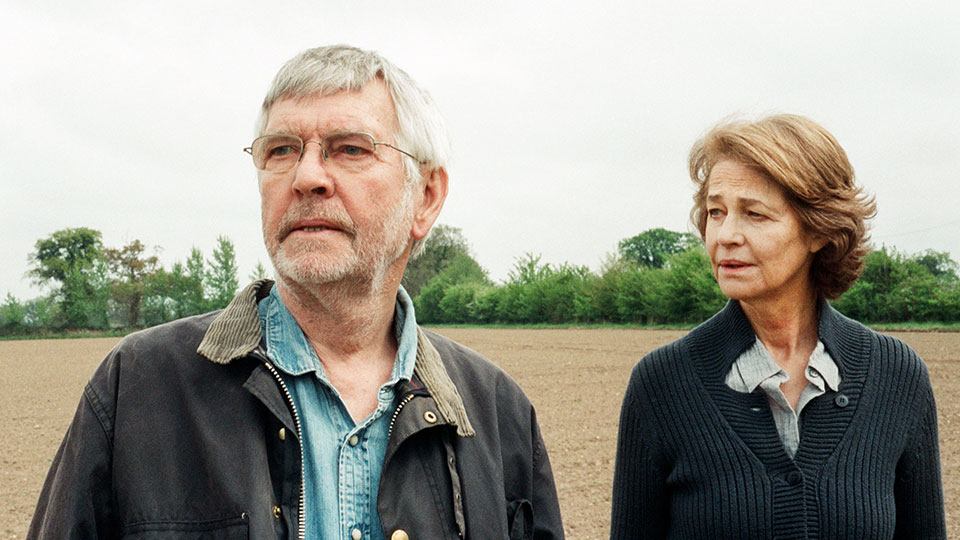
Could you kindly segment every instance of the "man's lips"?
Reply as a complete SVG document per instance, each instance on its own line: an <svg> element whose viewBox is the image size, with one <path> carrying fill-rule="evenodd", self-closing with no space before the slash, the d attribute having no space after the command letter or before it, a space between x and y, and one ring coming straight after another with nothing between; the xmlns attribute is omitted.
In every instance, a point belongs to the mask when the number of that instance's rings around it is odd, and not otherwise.
<svg viewBox="0 0 960 540"><path fill-rule="evenodd" d="M280 236L281 242L291 234L296 232L311 233L316 233L328 231L342 232L348 234L352 234L352 227L346 224L333 220L321 218L308 219L299 220L284 225L280 232Z"/></svg>

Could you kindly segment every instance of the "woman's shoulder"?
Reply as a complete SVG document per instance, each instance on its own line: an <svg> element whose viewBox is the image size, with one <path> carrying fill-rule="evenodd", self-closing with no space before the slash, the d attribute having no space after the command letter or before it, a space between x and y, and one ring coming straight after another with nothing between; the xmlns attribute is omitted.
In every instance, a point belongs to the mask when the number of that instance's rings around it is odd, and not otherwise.
<svg viewBox="0 0 960 540"><path fill-rule="evenodd" d="M884 370L895 366L918 374L926 370L921 358L912 347L900 338L876 331L853 319L849 318L832 308L823 311L820 331L822 339L827 339L833 342L833 347L850 356L863 356L866 361L875 364L879 363Z"/></svg>
<svg viewBox="0 0 960 540"><path fill-rule="evenodd" d="M912 347L900 338L879 332L841 314L831 308L827 313L827 325L821 324L821 338L837 361L855 378L858 372L868 386L877 386L882 395L891 396L903 391L915 395L921 389L930 387L929 373L924 362Z"/></svg>

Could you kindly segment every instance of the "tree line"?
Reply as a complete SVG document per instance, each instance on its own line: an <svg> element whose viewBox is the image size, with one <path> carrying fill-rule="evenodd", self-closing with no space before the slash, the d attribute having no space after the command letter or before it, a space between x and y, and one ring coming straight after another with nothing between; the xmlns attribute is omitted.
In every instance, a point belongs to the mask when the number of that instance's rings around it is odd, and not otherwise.
<svg viewBox="0 0 960 540"><path fill-rule="evenodd" d="M443 227L428 240L423 257L410 265L417 270L418 279L404 282L414 299L418 321L425 323L629 323L652 324L698 324L721 309L727 300L714 280L709 258L699 240L690 234L654 228L619 242L617 253L609 256L597 273L584 266L544 263L539 256L527 254L517 260L504 283L494 284L470 255L469 245L457 228ZM928 250L911 256L883 246L867 255L862 275L852 288L831 304L844 314L867 323L935 322L960 323L960 281L957 264L947 253ZM427 265L433 277L424 278L420 264Z"/></svg>
<svg viewBox="0 0 960 540"><path fill-rule="evenodd" d="M517 259L505 282L495 284L471 254L470 244L458 228L439 224L428 238L423 254L408 264L402 283L413 299L419 323L523 324L540 323L565 324L596 323L697 324L721 309L727 300L715 282L706 251L693 235L656 228L619 241L617 252L608 256L597 273L584 266L544 263L540 256L528 253ZM29 259L31 268L27 275L37 284L51 287L51 294L23 302L8 293L0 308L0 335L20 335L84 329L95 330L144 327L225 307L240 286L234 246L226 236L219 236L210 259L194 247L187 258L166 268L138 239L116 249L103 246L101 232L83 227L61 230L37 241ZM868 323L927 322L960 323L960 267L947 253L929 250L911 255L884 247L868 254L860 280L832 305L849 316ZM268 275L260 262L248 277L254 280Z"/></svg>
<svg viewBox="0 0 960 540"><path fill-rule="evenodd" d="M37 285L50 287L51 294L23 302L8 293L0 308L0 335L40 334L55 331L125 329L151 326L179 318L225 307L234 296L239 285L234 243L225 236L218 236L211 258L205 258L200 248L193 248L187 258L166 268L161 265L155 249L152 254L141 241L133 240L118 248L104 247L101 233L93 229L80 227L60 230L36 242L35 249L28 258L31 267L27 275ZM267 273L259 263L250 278L261 277Z"/></svg>

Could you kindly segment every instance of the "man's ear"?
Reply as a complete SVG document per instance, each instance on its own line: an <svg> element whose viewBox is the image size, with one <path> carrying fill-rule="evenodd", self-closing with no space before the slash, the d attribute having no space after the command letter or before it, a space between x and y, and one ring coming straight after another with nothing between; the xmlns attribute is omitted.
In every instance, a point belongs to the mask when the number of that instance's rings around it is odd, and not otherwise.
<svg viewBox="0 0 960 540"><path fill-rule="evenodd" d="M441 167L430 170L421 182L419 195L420 203L416 209L411 233L414 238L419 239L425 237L439 216L448 192L448 176L446 170Z"/></svg>

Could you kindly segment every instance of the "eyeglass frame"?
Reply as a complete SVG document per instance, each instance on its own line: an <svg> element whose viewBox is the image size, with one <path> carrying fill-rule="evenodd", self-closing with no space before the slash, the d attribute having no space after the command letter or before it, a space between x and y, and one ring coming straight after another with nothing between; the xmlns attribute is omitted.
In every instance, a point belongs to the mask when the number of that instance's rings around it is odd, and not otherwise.
<svg viewBox="0 0 960 540"><path fill-rule="evenodd" d="M420 165L426 165L426 161L421 160L412 154L389 143L385 142L377 141L373 135L369 133L360 131L335 131L325 135L318 141L314 139L305 140L297 135L288 133L278 133L263 135L254 139L250 146L243 148L242 150L254 157L252 150L257 141L266 138L280 136L292 137L300 141L301 145L300 151L297 159L294 165L289 169L281 171L269 171L265 169L261 169L254 164L258 171L279 174L287 173L296 169L302 160L306 147L309 142L316 142L320 148L322 158L324 162L330 157L323 145L324 141L331 136L348 135L361 135L369 138L373 145L375 153L378 145L386 146L395 150L413 159Z"/></svg>

